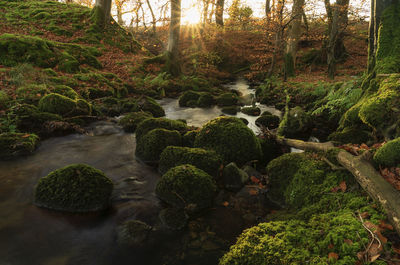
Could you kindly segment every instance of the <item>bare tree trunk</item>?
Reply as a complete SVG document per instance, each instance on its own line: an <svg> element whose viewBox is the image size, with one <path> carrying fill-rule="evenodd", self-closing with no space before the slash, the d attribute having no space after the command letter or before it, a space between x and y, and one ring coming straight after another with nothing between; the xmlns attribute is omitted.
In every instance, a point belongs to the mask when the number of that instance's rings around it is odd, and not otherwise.
<svg viewBox="0 0 400 265"><path fill-rule="evenodd" d="M215 13L215 9L216 3L215 5L215 0L211 0L211 11L209 15L209 19L208 20L211 25L213 19L212 19Z"/></svg>
<svg viewBox="0 0 400 265"><path fill-rule="evenodd" d="M172 75L177 76L181 73L179 62L179 48L180 32L181 10L181 0L171 0L171 19L169 33L169 37L167 49L167 55L168 57L167 62L167 66L168 70Z"/></svg>
<svg viewBox="0 0 400 265"><path fill-rule="evenodd" d="M210 0L203 0L203 14L202 21L203 27L207 24L208 20L208 13L210 2Z"/></svg>
<svg viewBox="0 0 400 265"><path fill-rule="evenodd" d="M149 0L146 0L146 2L150 11L152 18L152 23L153 33L155 34L157 29L156 26L157 21L151 5Z"/></svg>
<svg viewBox="0 0 400 265"><path fill-rule="evenodd" d="M304 10L304 7L302 10L302 16L303 22L305 26L306 30L307 35L309 31L309 25L307 16Z"/></svg>
<svg viewBox="0 0 400 265"><path fill-rule="evenodd" d="M223 17L224 11L224 6L225 0L217 0L216 5L215 16L216 20L216 24L223 28L224 25Z"/></svg>
<svg viewBox="0 0 400 265"><path fill-rule="evenodd" d="M141 6L140 4L140 8L142 12L142 21L145 31L147 31L147 26L146 22L145 11L142 4Z"/></svg>
<svg viewBox="0 0 400 265"><path fill-rule="evenodd" d="M270 1L272 0L266 0L265 10L265 14L267 18L269 18L271 10L271 6L269 5L271 5Z"/></svg>
<svg viewBox="0 0 400 265"><path fill-rule="evenodd" d="M101 28L104 28L110 22L111 18L111 6L112 0L96 0L95 5L92 11L92 22Z"/></svg>
<svg viewBox="0 0 400 265"><path fill-rule="evenodd" d="M122 18L122 3L120 1L116 0L115 0L115 4L117 11L117 20L118 24L122 26L124 23L123 19Z"/></svg>
<svg viewBox="0 0 400 265"><path fill-rule="evenodd" d="M285 73L286 77L290 77L295 75L295 67L298 43L301 36L301 26L303 10L304 0L294 0L292 8L292 17L289 26L288 40L287 42L285 58Z"/></svg>
<svg viewBox="0 0 400 265"><path fill-rule="evenodd" d="M277 10L277 12L273 12L276 17L277 21L274 22L278 23L276 25L275 39L274 46L272 54L271 63L269 70L267 74L267 78L272 76L275 69L277 59L277 55L281 53L281 47L283 35L286 25L284 25L283 18L283 12L285 4L285 0L278 0L277 7L274 7L274 10Z"/></svg>

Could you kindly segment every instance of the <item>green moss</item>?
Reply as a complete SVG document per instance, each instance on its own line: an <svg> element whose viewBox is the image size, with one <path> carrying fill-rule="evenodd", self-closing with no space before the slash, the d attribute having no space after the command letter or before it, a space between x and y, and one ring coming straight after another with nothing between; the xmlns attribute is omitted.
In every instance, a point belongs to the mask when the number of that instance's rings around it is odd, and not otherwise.
<svg viewBox="0 0 400 265"><path fill-rule="evenodd" d="M286 221L278 221L267 223L262 223L245 231L239 238L237 242L224 257L220 260L220 265L233 264L308 264L329 264L334 261L328 259L328 255L331 251L337 253L339 258L334 264L353 264L357 262L357 253L364 250L364 246L368 244L368 233L350 211L342 211L317 216L308 223L296 220Z"/></svg>
<svg viewBox="0 0 400 265"><path fill-rule="evenodd" d="M183 135L183 146L190 147L194 147L195 138L196 138L198 132L195 130L191 130L193 131L189 131Z"/></svg>
<svg viewBox="0 0 400 265"><path fill-rule="evenodd" d="M201 93L201 95L198 99L197 104L197 106L203 108L207 108L213 106L215 104L215 100L213 96L209 93L208 93L204 92L206 93Z"/></svg>
<svg viewBox="0 0 400 265"><path fill-rule="evenodd" d="M216 98L217 105L222 107L224 106L228 106L237 105L238 101L238 97L236 94L232 93L226 93L222 94Z"/></svg>
<svg viewBox="0 0 400 265"><path fill-rule="evenodd" d="M90 115L92 111L92 107L87 101L82 99L78 99L77 101L76 99L76 108L73 113L74 116L86 115Z"/></svg>
<svg viewBox="0 0 400 265"><path fill-rule="evenodd" d="M347 127L342 130L336 131L329 135L328 139L342 144L346 144L350 143L357 144L367 143L372 142L373 138L370 132L361 127Z"/></svg>
<svg viewBox="0 0 400 265"><path fill-rule="evenodd" d="M221 158L213 151L211 151L199 148L191 148L185 147L169 146L162 151L160 158L159 167L159 171L163 174L167 172L171 168L176 166L185 164L189 164L193 165L202 170L206 172L210 175L216 177L222 164Z"/></svg>
<svg viewBox="0 0 400 265"><path fill-rule="evenodd" d="M379 165L385 166L388 167L394 167L399 165L400 163L400 138L395 138L397 139L388 142L378 149L373 158L375 162Z"/></svg>
<svg viewBox="0 0 400 265"><path fill-rule="evenodd" d="M38 85L36 84L30 84L32 85L27 85L20 87L16 90L16 93L17 99L21 99L24 103L31 104L37 104L42 97L50 93L45 84Z"/></svg>
<svg viewBox="0 0 400 265"><path fill-rule="evenodd" d="M184 208L190 205L194 205L196 209L203 209L212 206L216 188L213 178L205 172L191 165L182 165L169 169L162 177L157 184L156 189L156 193L159 198L170 205L179 208Z"/></svg>
<svg viewBox="0 0 400 265"><path fill-rule="evenodd" d="M241 112L248 115L253 116L259 116L261 112L261 111L259 107L243 107L242 109L241 107Z"/></svg>
<svg viewBox="0 0 400 265"><path fill-rule="evenodd" d="M36 187L35 194L35 204L39 206L55 210L73 212L89 212L102 210L108 207L110 203L110 199L113 188L113 184L111 180L105 176L103 172L85 164L74 164L63 168L55 170L48 175L40 179Z"/></svg>
<svg viewBox="0 0 400 265"><path fill-rule="evenodd" d="M180 134L177 130L173 131L159 128L151 130L137 140L137 144L135 153L137 157L141 159L146 162L151 162L158 161L162 152L166 147L171 146L182 146L182 139Z"/></svg>
<svg viewBox="0 0 400 265"><path fill-rule="evenodd" d="M175 208L167 208L160 211L159 217L161 221L164 225L170 229L175 230L179 230L183 229L186 225L188 220L188 216L183 209Z"/></svg>
<svg viewBox="0 0 400 265"><path fill-rule="evenodd" d="M120 226L118 227L117 232L118 235L117 242L120 246L129 247L143 247L143 244L147 241L150 234L152 230L151 226L141 221L135 220L130 220L125 222Z"/></svg>
<svg viewBox="0 0 400 265"><path fill-rule="evenodd" d="M204 126L198 134L195 141L195 147L215 150L223 159L224 163L234 162L241 166L246 162L259 159L261 155L261 149L260 144L253 132L238 118L230 117L219 117L205 124Z"/></svg>
<svg viewBox="0 0 400 265"><path fill-rule="evenodd" d="M68 86L62 85L58 85L54 87L53 92L67 97L74 100L78 99L80 97L78 93L75 90Z"/></svg>
<svg viewBox="0 0 400 265"><path fill-rule="evenodd" d="M233 162L225 166L222 173L223 181L225 189L229 190L230 191L237 192L241 190L244 185L245 185L249 178L248 174L243 170L239 169L236 164Z"/></svg>
<svg viewBox="0 0 400 265"><path fill-rule="evenodd" d="M108 97L113 95L113 92L109 90L102 90L104 89L90 87L88 90L90 100L91 99L96 99L101 98Z"/></svg>
<svg viewBox="0 0 400 265"><path fill-rule="evenodd" d="M149 97L145 97L138 101L139 106L142 111L146 111L152 113L154 117L161 117L165 116L165 112L163 108L153 99Z"/></svg>
<svg viewBox="0 0 400 265"><path fill-rule="evenodd" d="M176 130L182 133L186 132L187 128L187 126L184 122L180 121L177 121L164 118L149 118L138 124L136 131L136 138L139 139L143 136L148 132L152 130L157 128L161 128L169 130Z"/></svg>
<svg viewBox="0 0 400 265"><path fill-rule="evenodd" d="M37 146L39 142L39 137L34 134L16 133L2 133L0 136L0 160L4 160L13 158L22 155L27 155L33 153Z"/></svg>
<svg viewBox="0 0 400 265"><path fill-rule="evenodd" d="M236 115L238 111L238 107L236 106L226 106L227 107L223 107L221 110L223 113L231 115Z"/></svg>
<svg viewBox="0 0 400 265"><path fill-rule="evenodd" d="M194 101L196 106L197 104L197 102L201 95L200 94L200 93L193 91L187 91L181 95L179 99L179 106L182 107L191 107L192 104L188 105L189 101Z"/></svg>
<svg viewBox="0 0 400 265"><path fill-rule="evenodd" d="M76 108L76 101L62 95L54 93L50 93L52 94L47 95L40 100L39 105L39 109L44 112L47 112L57 114L64 116L71 115Z"/></svg>
<svg viewBox="0 0 400 265"><path fill-rule="evenodd" d="M150 113L144 112L134 112L128 114L118 121L119 125L123 127L123 129L127 132L134 133L139 123L145 120L145 119L152 118L152 116Z"/></svg>
<svg viewBox="0 0 400 265"><path fill-rule="evenodd" d="M263 115L256 119L255 124L260 127L265 127L270 129L274 129L279 127L280 122L280 118L278 116L274 115Z"/></svg>
<svg viewBox="0 0 400 265"><path fill-rule="evenodd" d="M282 152L283 147L277 143L275 139L271 138L264 137L262 138L258 138L261 147L262 153L262 155L258 165L264 167L272 160L282 155L283 155L283 150Z"/></svg>
<svg viewBox="0 0 400 265"><path fill-rule="evenodd" d="M9 97L7 93L3 91L0 91L0 109L6 109L7 106L9 101Z"/></svg>
<svg viewBox="0 0 400 265"><path fill-rule="evenodd" d="M280 124L278 130L278 134L284 136L288 138L308 138L310 130L311 122L311 118L309 114L304 111L301 107L296 107L289 110L289 113L285 115Z"/></svg>

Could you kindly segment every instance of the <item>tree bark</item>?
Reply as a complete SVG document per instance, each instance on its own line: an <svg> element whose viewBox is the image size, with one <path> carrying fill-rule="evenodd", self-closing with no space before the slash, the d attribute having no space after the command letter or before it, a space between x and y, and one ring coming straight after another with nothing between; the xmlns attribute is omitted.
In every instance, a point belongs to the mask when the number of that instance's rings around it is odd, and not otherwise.
<svg viewBox="0 0 400 265"><path fill-rule="evenodd" d="M111 6L112 0L96 0L94 8L94 14L96 17L95 23L102 27L106 26L109 22L111 18Z"/></svg>
<svg viewBox="0 0 400 265"><path fill-rule="evenodd" d="M152 18L152 25L153 33L155 34L157 29L156 26L157 21L153 10L149 0L146 0L146 2L150 11Z"/></svg>
<svg viewBox="0 0 400 265"><path fill-rule="evenodd" d="M181 0L171 0L171 19L169 31L169 37L167 49L167 66L168 70L172 75L177 76L181 73L179 62L179 48L180 32L181 10Z"/></svg>
<svg viewBox="0 0 400 265"><path fill-rule="evenodd" d="M286 77L290 77L295 75L295 67L298 43L301 36L301 25L303 12L304 0L294 0L292 8L292 16L291 21L289 25L289 30L288 39L286 47L285 64L285 73Z"/></svg>
<svg viewBox="0 0 400 265"><path fill-rule="evenodd" d="M122 12L123 14L122 8L123 2L118 1L120 0L115 0L115 4L117 11L117 20L118 24L122 26L124 23L123 19L122 18Z"/></svg>
<svg viewBox="0 0 400 265"><path fill-rule="evenodd" d="M216 20L216 24L223 28L224 25L223 15L224 13L224 6L225 0L217 0L216 5L215 16Z"/></svg>
<svg viewBox="0 0 400 265"><path fill-rule="evenodd" d="M337 155L337 159L340 164L350 172L351 172L357 181L361 186L372 198L380 203L388 216L391 223L399 235L400 233L400 191L398 191L386 181L384 179L367 160L368 153L360 156L354 156L342 149ZM321 151L325 152L334 148L333 144L329 142L325 143L303 142L305 141L277 137L277 142L293 147L304 150Z"/></svg>

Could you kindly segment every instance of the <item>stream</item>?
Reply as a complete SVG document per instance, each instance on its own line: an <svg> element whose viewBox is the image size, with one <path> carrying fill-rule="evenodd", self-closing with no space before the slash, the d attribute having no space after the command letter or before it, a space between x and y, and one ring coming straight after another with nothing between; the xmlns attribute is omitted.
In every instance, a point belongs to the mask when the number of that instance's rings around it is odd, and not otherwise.
<svg viewBox="0 0 400 265"><path fill-rule="evenodd" d="M33 155L12 161L0 162L0 265L70 265L150 264L145 255L156 255L154 250L142 256L136 252L123 253L117 248L115 227L125 220L138 219L152 225L158 222L158 213L162 207L154 192L159 176L157 170L137 161L134 154L136 142L132 134L125 133L115 122L96 122L87 129L89 133L85 135L77 134L44 140ZM95 214L66 214L39 208L32 204L34 188L39 179L52 171L73 163L86 163L103 171L115 184L112 207L108 211ZM207 109L193 108L179 108L177 99L164 99L159 102L166 111L167 119L185 119L189 125L200 126L211 119L221 115L221 110L217 107ZM243 79L227 86L232 89L238 90L245 96L254 93ZM255 126L256 118L238 112L238 117L245 117L249 122L249 127L257 132L259 127ZM262 111L268 110L274 114L280 115L279 111L273 108L261 105ZM224 227L231 217L222 218L220 227ZM240 230L233 228L235 238Z"/></svg>

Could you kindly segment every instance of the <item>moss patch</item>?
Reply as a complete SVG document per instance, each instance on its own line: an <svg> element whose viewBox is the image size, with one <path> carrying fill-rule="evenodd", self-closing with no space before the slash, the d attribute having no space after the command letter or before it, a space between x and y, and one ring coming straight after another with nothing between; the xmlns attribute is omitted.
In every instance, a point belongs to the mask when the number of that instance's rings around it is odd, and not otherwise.
<svg viewBox="0 0 400 265"><path fill-rule="evenodd" d="M37 146L39 142L39 138L36 134L14 133L2 133L0 136L0 159L3 160L10 159L22 155L27 155L33 153Z"/></svg>
<svg viewBox="0 0 400 265"><path fill-rule="evenodd" d="M128 114L118 121L119 125L121 125L126 132L130 132L131 133L135 132L136 129L139 123L149 118L152 118L152 114L145 112L134 112Z"/></svg>
<svg viewBox="0 0 400 265"><path fill-rule="evenodd" d="M103 172L85 164L75 164L53 171L48 175L40 179L35 190L35 204L39 206L55 210L71 212L89 212L102 210L109 206L110 202L110 198L113 188L113 184L111 180L105 176Z"/></svg>
<svg viewBox="0 0 400 265"><path fill-rule="evenodd" d="M152 130L157 128L161 128L169 130L176 130L180 132L181 133L185 133L187 129L187 125L183 122L181 121L177 121L164 118L149 118L138 124L138 126L136 130L136 138L139 139L143 136L148 132Z"/></svg>
<svg viewBox="0 0 400 265"><path fill-rule="evenodd" d="M378 149L373 158L376 164L384 166L389 167L394 167L399 165L400 163L400 138L396 139L388 142Z"/></svg>

